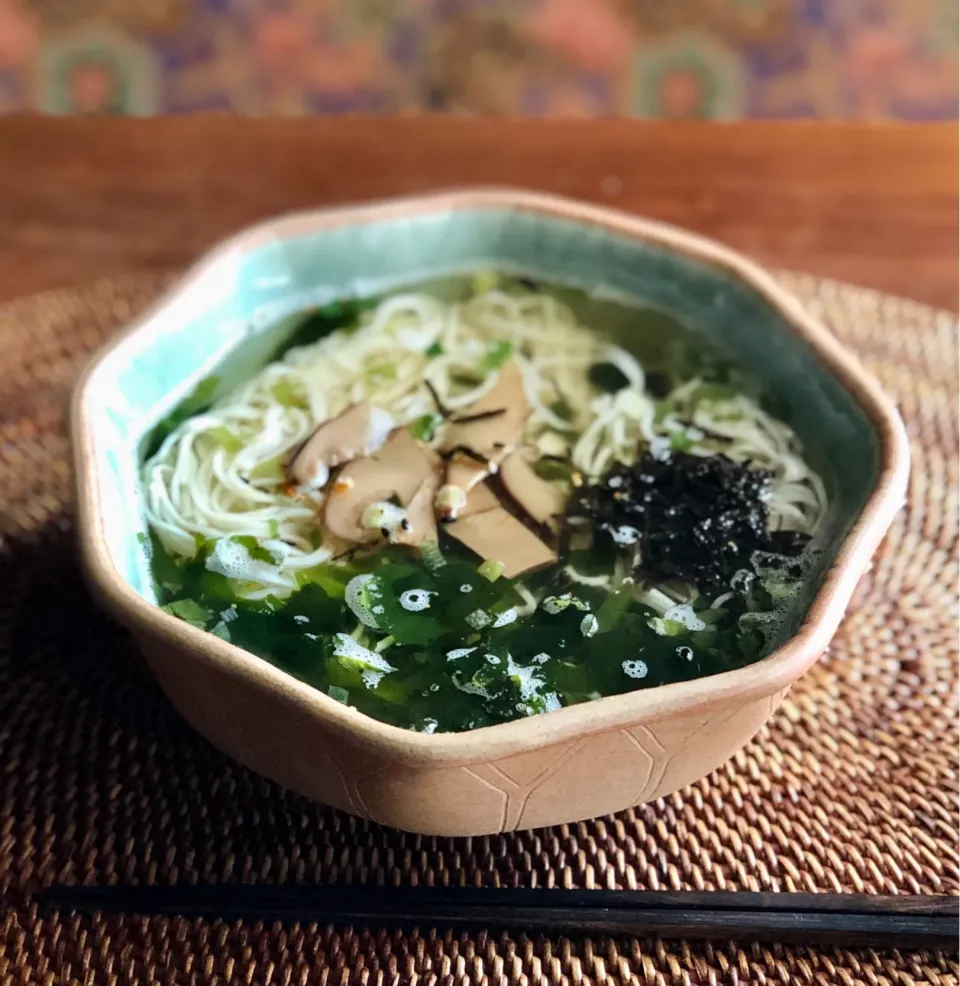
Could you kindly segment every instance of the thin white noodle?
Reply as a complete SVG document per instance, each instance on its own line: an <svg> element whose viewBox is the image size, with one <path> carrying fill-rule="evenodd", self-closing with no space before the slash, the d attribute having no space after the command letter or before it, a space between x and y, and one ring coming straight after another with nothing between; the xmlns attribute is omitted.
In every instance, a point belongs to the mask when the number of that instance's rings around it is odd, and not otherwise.
<svg viewBox="0 0 960 986"><path fill-rule="evenodd" d="M195 534L207 539L248 534L280 546L273 586L248 591L251 598L296 586L296 573L331 558L329 549L320 547L322 494L288 496L281 464L318 424L362 399L389 412L401 426L437 409L427 379L447 408L468 407L495 385L498 372L484 361L497 343L512 342L531 409L524 439L533 446L543 436L572 445L572 465L587 478L599 478L614 462L633 463L640 443L694 425L688 436L693 454L710 455L721 449L732 458L771 470L775 476L768 506L771 528L813 532L827 506L823 481L807 466L794 433L743 395L725 401L694 400L702 381L688 380L659 405L645 390L645 373L635 358L579 322L573 311L548 294L534 292L515 296L495 288L461 303L447 303L420 292L392 295L367 313L356 330L336 332L314 344L288 352L210 410L179 425L143 469L147 519L168 550L188 558L196 552ZM596 393L584 371L592 362L614 362L630 383L615 395Z"/></svg>

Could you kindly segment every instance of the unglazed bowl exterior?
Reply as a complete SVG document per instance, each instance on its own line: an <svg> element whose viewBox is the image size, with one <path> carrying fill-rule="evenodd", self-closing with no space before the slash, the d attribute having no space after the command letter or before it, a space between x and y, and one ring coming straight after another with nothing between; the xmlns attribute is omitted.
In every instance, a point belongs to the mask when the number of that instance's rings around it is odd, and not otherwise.
<svg viewBox="0 0 960 986"><path fill-rule="evenodd" d="M895 410L854 358L762 268L719 244L663 224L575 201L510 189L470 189L280 217L240 233L210 251L167 294L97 356L77 386L73 411L82 557L96 596L132 631L161 687L185 719L211 742L250 768L296 791L376 822L430 835L473 835L568 822L613 812L669 794L714 769L747 743L777 708L789 688L823 654L856 586L904 497L909 462L905 434ZM828 485L832 505L817 541L819 562L814 577L774 652L751 666L705 678L621 695L467 733L425 735L382 724L330 698L252 654L176 619L158 607L139 536L145 529L139 478L141 441L153 425L240 346L269 353L272 327L288 312L345 295L363 295L441 275L500 267L640 299L714 337L777 393L785 419L801 436Z"/></svg>

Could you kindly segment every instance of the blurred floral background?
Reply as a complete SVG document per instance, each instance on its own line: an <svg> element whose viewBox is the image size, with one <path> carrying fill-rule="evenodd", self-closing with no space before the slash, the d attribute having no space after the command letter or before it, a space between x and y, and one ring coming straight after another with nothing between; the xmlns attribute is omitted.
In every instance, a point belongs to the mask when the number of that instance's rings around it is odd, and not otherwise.
<svg viewBox="0 0 960 986"><path fill-rule="evenodd" d="M610 114L670 118L766 118L955 119L958 112L958 0L39 0L0 0L0 112L27 109L66 114L106 113L139 115L215 110L260 114L460 112L464 113L587 116Z"/></svg>

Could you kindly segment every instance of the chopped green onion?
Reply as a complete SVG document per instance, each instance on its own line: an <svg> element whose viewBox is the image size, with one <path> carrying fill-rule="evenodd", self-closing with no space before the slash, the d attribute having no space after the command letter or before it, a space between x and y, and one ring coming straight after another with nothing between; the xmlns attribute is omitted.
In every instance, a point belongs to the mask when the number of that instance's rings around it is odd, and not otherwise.
<svg viewBox="0 0 960 986"><path fill-rule="evenodd" d="M473 289L475 294L481 295L496 288L499 284L500 279L498 273L494 271L478 271L473 278Z"/></svg>
<svg viewBox="0 0 960 986"><path fill-rule="evenodd" d="M392 364L379 364L369 369L366 374L367 380L372 384L395 381L397 375L396 366Z"/></svg>
<svg viewBox="0 0 960 986"><path fill-rule="evenodd" d="M349 704L349 691L341 686L333 685L328 686L328 694L335 700L344 704Z"/></svg>
<svg viewBox="0 0 960 986"><path fill-rule="evenodd" d="M484 371L489 372L499 370L509 359L513 355L514 347L512 343L508 341L498 341L490 344L481 365Z"/></svg>
<svg viewBox="0 0 960 986"><path fill-rule="evenodd" d="M225 622L221 620L208 631L213 635L227 642L231 640L228 628Z"/></svg>
<svg viewBox="0 0 960 986"><path fill-rule="evenodd" d="M486 560L478 568L478 574L487 580L492 583L497 581L503 573L505 567L503 563L498 561Z"/></svg>
<svg viewBox="0 0 960 986"><path fill-rule="evenodd" d="M442 345L438 342L434 342L425 350L425 354L428 359L433 359L443 355L444 351Z"/></svg>
<svg viewBox="0 0 960 986"><path fill-rule="evenodd" d="M285 477L284 468L284 455L280 455L261 461L250 472L249 476L253 479L261 479L274 481L278 483L283 482Z"/></svg>
<svg viewBox="0 0 960 986"><path fill-rule="evenodd" d="M429 573L433 574L445 565L446 562L436 541L425 541L420 546L420 554L425 567Z"/></svg>
<svg viewBox="0 0 960 986"><path fill-rule="evenodd" d="M271 518L267 522L269 537L273 539L280 539L281 535L279 524L276 519Z"/></svg>
<svg viewBox="0 0 960 986"><path fill-rule="evenodd" d="M682 634L686 629L683 623L675 620L670 620L659 617L651 617L647 622L649 627L655 631L658 635L672 637Z"/></svg>
<svg viewBox="0 0 960 986"><path fill-rule="evenodd" d="M669 447L671 452L687 452L693 447L694 441L686 432L675 430L670 433L669 438Z"/></svg>
<svg viewBox="0 0 960 986"><path fill-rule="evenodd" d="M271 392L275 399L281 404L288 407L307 407L307 401L289 381L285 380L279 380L271 388Z"/></svg>
<svg viewBox="0 0 960 986"><path fill-rule="evenodd" d="M429 413L418 418L408 426L408 430L412 437L418 440L426 442L432 441L443 419L441 415L436 413Z"/></svg>

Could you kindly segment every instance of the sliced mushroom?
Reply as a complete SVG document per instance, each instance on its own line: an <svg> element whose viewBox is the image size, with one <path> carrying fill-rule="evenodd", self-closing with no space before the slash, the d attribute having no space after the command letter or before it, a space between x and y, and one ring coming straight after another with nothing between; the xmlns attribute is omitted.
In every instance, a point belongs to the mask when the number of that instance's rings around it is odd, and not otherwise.
<svg viewBox="0 0 960 986"><path fill-rule="evenodd" d="M503 576L512 578L529 571L555 563L558 556L520 521L499 505L493 508L462 517L446 528L448 533L484 559L503 564Z"/></svg>
<svg viewBox="0 0 960 986"><path fill-rule="evenodd" d="M413 546L418 546L427 541L436 541L438 536L436 518L434 510L434 500L440 484L440 476L435 470L423 481L406 508L406 527L400 527L391 537L391 543Z"/></svg>
<svg viewBox="0 0 960 986"><path fill-rule="evenodd" d="M438 479L440 463L434 452L415 441L405 429L396 429L376 453L349 462L340 472L327 497L324 516L326 529L337 537L355 543L368 543L381 537L379 530L364 527L361 522L365 508L379 501L390 501L395 498L409 511L414 499L426 483L432 501ZM428 484L433 479L434 487Z"/></svg>
<svg viewBox="0 0 960 986"><path fill-rule="evenodd" d="M448 461L446 475L446 486L462 491L467 493L489 476L493 470L490 465L478 462L457 453ZM455 510L450 516L457 516L459 512Z"/></svg>
<svg viewBox="0 0 960 986"><path fill-rule="evenodd" d="M383 445L393 426L393 420L387 412L371 406L365 401L350 406L339 415L320 424L300 447L289 463L287 469L290 482L301 487L320 488L326 484L332 468L364 455L369 455Z"/></svg>
<svg viewBox="0 0 960 986"><path fill-rule="evenodd" d="M496 471L500 463L521 442L524 425L531 411L525 395L521 370L516 361L508 361L501 370L498 381L492 388L461 415L462 421L452 420L444 434L442 450L451 455L447 470L446 483L460 488L467 492L491 473Z"/></svg>
<svg viewBox="0 0 960 986"><path fill-rule="evenodd" d="M471 490L467 497L466 503L459 513L458 517L466 517L493 509L501 505L496 493L485 483L480 483Z"/></svg>
<svg viewBox="0 0 960 986"><path fill-rule="evenodd" d="M565 498L561 490L554 484L538 476L522 452L517 451L506 457L501 465L499 474L506 490L522 509L536 522L546 524L563 513Z"/></svg>
<svg viewBox="0 0 960 986"><path fill-rule="evenodd" d="M435 499L436 514L447 524L458 518L463 517L499 506L499 500L486 483L478 482L467 494L463 488L447 483L440 487Z"/></svg>

